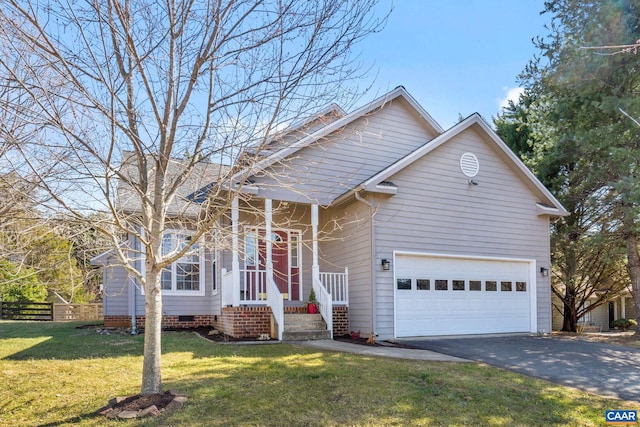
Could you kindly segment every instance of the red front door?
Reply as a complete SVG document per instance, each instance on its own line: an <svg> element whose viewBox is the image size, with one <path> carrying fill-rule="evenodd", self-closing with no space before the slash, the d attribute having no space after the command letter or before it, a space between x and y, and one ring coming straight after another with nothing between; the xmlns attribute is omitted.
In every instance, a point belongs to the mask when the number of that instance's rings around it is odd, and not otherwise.
<svg viewBox="0 0 640 427"><path fill-rule="evenodd" d="M292 249L297 252L298 238L293 242L289 240L289 232L285 230L278 230L273 232L271 240L272 246L273 276L276 284L279 290L287 300L298 300L300 295L299 290L299 268L297 264L298 258L296 254L295 261L296 265L291 265L290 256L292 250L291 246L292 242L296 247ZM266 243L264 231L261 231L259 241L259 256L260 264L266 268Z"/></svg>

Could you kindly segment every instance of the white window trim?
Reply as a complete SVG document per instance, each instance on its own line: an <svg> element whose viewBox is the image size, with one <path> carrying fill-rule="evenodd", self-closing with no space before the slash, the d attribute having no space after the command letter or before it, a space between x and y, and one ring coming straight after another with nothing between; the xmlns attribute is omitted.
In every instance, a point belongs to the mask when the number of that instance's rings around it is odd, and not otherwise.
<svg viewBox="0 0 640 427"><path fill-rule="evenodd" d="M201 243L198 251L199 265L199 291L187 290L173 290L161 289L161 295L166 296L204 296L206 293L206 259L204 247ZM189 236L194 234L192 231L181 229L168 229L163 232L163 240L165 234L180 234ZM140 258L141 264L141 274L145 275L146 256L146 252L141 250L141 254ZM145 293L144 287L141 287L141 294L144 295ZM160 272L160 281L162 281L162 272ZM171 265L175 264L177 261L176 259Z"/></svg>
<svg viewBox="0 0 640 427"><path fill-rule="evenodd" d="M209 264L211 267L211 271L210 276L212 281L211 284L212 291L212 295L216 295L219 293L219 289L220 285L218 281L220 278L220 272L218 269L218 251L214 249L215 250L211 250L211 259Z"/></svg>

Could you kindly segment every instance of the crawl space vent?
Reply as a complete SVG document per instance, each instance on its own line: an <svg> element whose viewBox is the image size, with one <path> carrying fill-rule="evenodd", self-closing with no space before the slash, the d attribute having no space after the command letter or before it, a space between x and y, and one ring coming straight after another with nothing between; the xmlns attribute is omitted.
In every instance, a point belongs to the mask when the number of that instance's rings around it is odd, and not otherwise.
<svg viewBox="0 0 640 427"><path fill-rule="evenodd" d="M478 174L479 170L479 162L477 158L474 154L466 152L462 155L460 159L460 167L464 175L470 178L474 177Z"/></svg>

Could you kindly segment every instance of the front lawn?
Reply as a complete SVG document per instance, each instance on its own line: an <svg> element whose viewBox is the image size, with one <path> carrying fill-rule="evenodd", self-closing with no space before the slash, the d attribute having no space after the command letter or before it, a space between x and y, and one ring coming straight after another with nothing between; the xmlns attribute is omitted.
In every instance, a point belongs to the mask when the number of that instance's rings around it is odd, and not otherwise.
<svg viewBox="0 0 640 427"><path fill-rule="evenodd" d="M286 425L366 425L502 425L603 425L605 409L640 409L640 404L606 399L480 364L470 363L461 364L389 359L320 351L293 345L227 345L211 343L190 333L164 333L163 369L165 389L174 389L189 394L189 400L182 410L161 417L134 421L111 421L93 414L112 397L133 395L139 392L142 358L142 337L119 334L99 335L93 328L77 329L75 323L0 322L0 426L32 426L173 425L177 426Z"/></svg>

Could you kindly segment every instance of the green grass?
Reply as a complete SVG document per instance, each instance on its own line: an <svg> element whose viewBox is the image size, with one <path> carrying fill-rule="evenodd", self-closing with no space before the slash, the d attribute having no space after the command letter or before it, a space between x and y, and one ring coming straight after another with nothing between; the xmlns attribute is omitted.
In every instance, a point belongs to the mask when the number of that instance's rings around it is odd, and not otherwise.
<svg viewBox="0 0 640 427"><path fill-rule="evenodd" d="M166 333L163 338L163 377L165 389L175 389L189 394L189 400L182 410L155 418L131 421L112 421L94 413L112 397L136 394L139 390L142 360L142 336L98 335L94 329L76 329L75 323L0 322L0 426L139 426L319 425L389 426L396 425L455 425L492 426L573 425L577 426L604 425L604 410L609 409L640 409L640 404L607 399L480 364L470 363L463 364L387 359L321 351L292 345L226 345L211 343L189 333Z"/></svg>

